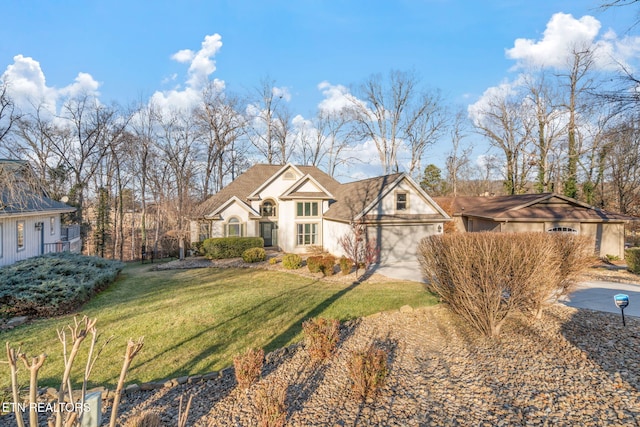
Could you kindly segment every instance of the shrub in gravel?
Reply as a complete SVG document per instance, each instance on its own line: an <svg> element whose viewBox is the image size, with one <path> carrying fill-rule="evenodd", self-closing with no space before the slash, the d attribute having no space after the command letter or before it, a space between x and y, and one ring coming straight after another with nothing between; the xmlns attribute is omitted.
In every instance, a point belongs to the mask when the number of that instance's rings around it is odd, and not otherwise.
<svg viewBox="0 0 640 427"><path fill-rule="evenodd" d="M354 264L352 260L344 256L342 256L339 260L340 269L343 275L348 275L353 267Z"/></svg>
<svg viewBox="0 0 640 427"><path fill-rule="evenodd" d="M278 263L279 261L277 257L272 257L274 258L269 258L268 262L270 265L274 265Z"/></svg>
<svg viewBox="0 0 640 427"><path fill-rule="evenodd" d="M640 248L630 248L625 250L625 260L627 264L627 270L635 274L640 274Z"/></svg>
<svg viewBox="0 0 640 427"><path fill-rule="evenodd" d="M322 258L324 258L320 255L316 255L318 256L308 256L306 262L309 272L314 273L319 273L321 270L321 266Z"/></svg>
<svg viewBox="0 0 640 427"><path fill-rule="evenodd" d="M339 338L339 328L340 324L338 320L321 318L313 318L303 322L302 327L305 339L305 345L312 359L319 361L328 359L336 349Z"/></svg>
<svg viewBox="0 0 640 427"><path fill-rule="evenodd" d="M541 316L543 307L575 289L577 276L594 262L593 241L589 238L562 233L455 233L428 237L421 241L418 251L422 271L429 280L427 287L441 298L449 307L482 333L488 336L498 336L507 317L516 312Z"/></svg>
<svg viewBox="0 0 640 427"><path fill-rule="evenodd" d="M242 389L247 389L260 378L261 373L264 361L264 349L255 349L251 348L241 355L236 356L234 359L234 365L235 375L238 387Z"/></svg>
<svg viewBox="0 0 640 427"><path fill-rule="evenodd" d="M64 314L70 312L112 283L125 265L118 261L65 252L67 253L53 253L27 259L0 269L0 316L50 316Z"/></svg>
<svg viewBox="0 0 640 427"><path fill-rule="evenodd" d="M257 247L251 248L244 251L242 255L244 262L251 263L260 262L266 260L266 252L264 248Z"/></svg>
<svg viewBox="0 0 640 427"><path fill-rule="evenodd" d="M285 404L287 387L282 381L265 381L257 388L255 396L254 405L258 413L258 427L284 427L287 413Z"/></svg>
<svg viewBox="0 0 640 427"><path fill-rule="evenodd" d="M283 266L284 268L289 269L298 269L301 267L302 263L302 259L299 255L291 253L287 254L285 254L282 260Z"/></svg>
<svg viewBox="0 0 640 427"><path fill-rule="evenodd" d="M320 271L326 276L330 276L334 274L335 258L335 257L331 255L327 255L323 257L322 257L320 261Z"/></svg>
<svg viewBox="0 0 640 427"><path fill-rule="evenodd" d="M387 363L388 355L386 351L375 346L371 346L367 350L361 351L352 351L348 363L348 374L352 384L352 389L356 398L366 398L375 395L383 385L388 373L388 368Z"/></svg>

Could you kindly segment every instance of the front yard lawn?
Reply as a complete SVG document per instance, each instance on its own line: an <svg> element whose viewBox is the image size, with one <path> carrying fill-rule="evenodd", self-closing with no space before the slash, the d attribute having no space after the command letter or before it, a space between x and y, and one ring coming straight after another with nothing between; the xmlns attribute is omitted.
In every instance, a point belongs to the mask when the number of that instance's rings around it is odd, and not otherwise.
<svg viewBox="0 0 640 427"><path fill-rule="evenodd" d="M230 366L234 356L250 347L262 347L268 352L301 340L301 321L318 316L346 320L400 307L406 304L416 307L436 304L436 299L420 283L396 281L352 285L318 280L287 273L255 269L218 269L210 268L155 271L148 265L127 265L116 282L83 307L78 314L98 318L97 326L104 339L111 335L116 336L99 357L91 377L91 384L113 387L117 381L127 339L144 336L145 346L134 361L127 378L127 383L136 383L208 372ZM73 322L73 315L68 315L52 319L38 320L11 331L3 331L0 336L16 347L21 342L23 351L30 357L45 352L49 356L40 374L39 386L58 386L63 367L61 347L55 330ZM88 342L83 345L85 352L75 365L74 380L81 379ZM4 363L0 383L3 389L9 386L9 370ZM21 380L28 386L26 370L22 369Z"/></svg>

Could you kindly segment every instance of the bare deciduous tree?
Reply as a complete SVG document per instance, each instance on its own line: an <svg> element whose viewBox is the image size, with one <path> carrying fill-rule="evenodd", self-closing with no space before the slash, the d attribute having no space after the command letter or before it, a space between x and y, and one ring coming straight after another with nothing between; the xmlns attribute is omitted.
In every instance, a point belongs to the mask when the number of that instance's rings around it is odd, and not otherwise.
<svg viewBox="0 0 640 427"><path fill-rule="evenodd" d="M384 174L399 171L398 153L402 144L406 143L412 155L410 162L410 169L419 168L420 160L427 146L432 143L443 127L442 106L438 95L429 94L418 87L419 81L415 73L393 70L385 80L381 74L374 74L357 88L356 94L359 99L353 99L352 108L356 133L362 140L372 140L376 146Z"/></svg>

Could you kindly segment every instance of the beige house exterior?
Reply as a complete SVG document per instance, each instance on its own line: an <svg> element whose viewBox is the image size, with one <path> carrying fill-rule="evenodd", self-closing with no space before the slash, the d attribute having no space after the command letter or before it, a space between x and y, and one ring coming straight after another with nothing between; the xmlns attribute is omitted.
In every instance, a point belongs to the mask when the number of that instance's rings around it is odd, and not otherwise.
<svg viewBox="0 0 640 427"><path fill-rule="evenodd" d="M318 246L337 256L345 254L339 243L340 238L351 233L353 223L365 224L369 238L376 238L379 254L379 263L385 263L415 259L417 246L423 237L443 232L443 224L451 219L408 175L401 173L367 179L349 183L340 183L316 167L311 166L258 164L253 166L226 187L199 206L196 217L192 223L191 242L201 241L208 237L248 236L263 237L266 246L276 247L285 252L304 253L312 246Z"/></svg>
<svg viewBox="0 0 640 427"><path fill-rule="evenodd" d="M495 232L567 232L592 237L594 241L594 252L601 257L608 255L624 258L625 224L638 218L604 211L565 196L552 193L505 196L479 197L442 197L434 199L452 215L457 231L476 232L488 231Z"/></svg>

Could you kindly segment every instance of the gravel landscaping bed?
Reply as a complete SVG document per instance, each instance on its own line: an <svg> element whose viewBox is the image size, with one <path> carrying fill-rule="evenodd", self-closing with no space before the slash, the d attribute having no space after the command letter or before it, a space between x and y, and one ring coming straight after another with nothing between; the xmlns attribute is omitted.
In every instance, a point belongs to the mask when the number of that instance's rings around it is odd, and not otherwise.
<svg viewBox="0 0 640 427"><path fill-rule="evenodd" d="M501 340L489 340L479 337L456 319L442 306L383 313L343 325L338 350L330 361L319 365L312 364L303 346L298 345L268 355L262 381L282 380L287 384L287 426L332 426L375 425L400 426L455 425L464 426L563 425L638 425L640 416L640 319L628 318L626 329L622 325L619 316L556 305L547 311L541 320L534 323L517 319L505 326ZM212 380L149 391L140 391L126 396L122 405L120 418L123 422L141 411L150 410L158 412L167 426L176 426L180 396L194 396L188 426L256 426L257 422L253 401L256 385L245 391L236 390L232 369L228 369ZM390 372L384 387L376 397L363 401L353 398L346 368L349 351L364 349L374 342L388 350Z"/></svg>

